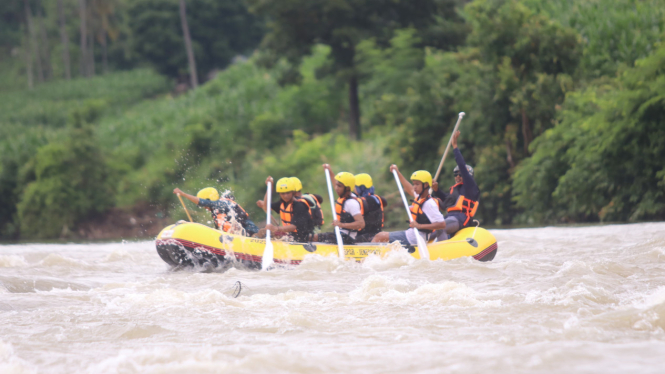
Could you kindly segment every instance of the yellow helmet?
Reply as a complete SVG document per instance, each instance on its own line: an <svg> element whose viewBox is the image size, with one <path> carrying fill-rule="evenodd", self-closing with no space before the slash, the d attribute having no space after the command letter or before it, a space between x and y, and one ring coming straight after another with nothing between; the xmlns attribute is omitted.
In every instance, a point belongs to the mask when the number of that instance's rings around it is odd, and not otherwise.
<svg viewBox="0 0 665 374"><path fill-rule="evenodd" d="M275 185L277 194L278 193L282 193L293 192L294 190L294 184L290 177L283 177L277 181L276 185Z"/></svg>
<svg viewBox="0 0 665 374"><path fill-rule="evenodd" d="M299 178L295 177L292 177L290 178L293 184L294 191L297 192L301 191L302 189L302 184Z"/></svg>
<svg viewBox="0 0 665 374"><path fill-rule="evenodd" d="M335 176L335 180L339 181L340 182L345 186L352 190L354 189L355 185L355 179L354 175L348 172L340 172Z"/></svg>
<svg viewBox="0 0 665 374"><path fill-rule="evenodd" d="M412 175L410 179L413 181L419 181L424 184L425 183L427 183L430 187L432 184L432 178L431 174L427 171L423 170L418 170L420 171L415 171Z"/></svg>
<svg viewBox="0 0 665 374"><path fill-rule="evenodd" d="M355 175L355 181L357 186L364 186L367 188L371 188L373 185L372 179L370 175L365 173L361 173L363 174L359 174Z"/></svg>
<svg viewBox="0 0 665 374"><path fill-rule="evenodd" d="M219 200L219 193L215 188L211 187L207 187L199 191L196 196L201 199L207 199L212 201L216 201Z"/></svg>

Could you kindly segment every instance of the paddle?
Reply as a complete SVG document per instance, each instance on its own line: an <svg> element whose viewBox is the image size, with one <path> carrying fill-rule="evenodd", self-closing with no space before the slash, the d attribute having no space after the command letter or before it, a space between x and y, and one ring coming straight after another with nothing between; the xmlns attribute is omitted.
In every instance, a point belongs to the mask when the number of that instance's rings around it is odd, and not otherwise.
<svg viewBox="0 0 665 374"><path fill-rule="evenodd" d="M267 270L267 268L273 264L274 260L274 252L273 245L271 242L271 231L266 228L266 245L263 253L262 260L262 270ZM266 210L267 214L266 223L267 225L271 223L270 218L271 220L271 182L267 182L267 203Z"/></svg>
<svg viewBox="0 0 665 374"><path fill-rule="evenodd" d="M178 193L177 195L188 217L191 223L193 221L190 214L187 209L182 199L180 194Z"/></svg>
<svg viewBox="0 0 665 374"><path fill-rule="evenodd" d="M429 252L426 244L424 239L421 237L417 228L413 228L416 237L418 249L420 254L420 257L429 260L430 258ZM396 170L393 170L393 174L395 178L401 196L406 210L411 223L413 220L413 218L407 202L405 194Z"/></svg>
<svg viewBox="0 0 665 374"><path fill-rule="evenodd" d="M458 119L455 126L444 153L439 166L437 170L436 174L433 180L437 181L439 176L446 157L451 145L453 136L457 131L462 119L465 115L465 113L464 112L460 112L458 116Z"/></svg>
<svg viewBox="0 0 665 374"><path fill-rule="evenodd" d="M328 169L324 169L326 177L328 190L332 209L333 220L337 220L334 197L332 191L331 181ZM339 227L335 225L335 232L337 240L339 257L343 260L345 259L344 251L343 246L342 239Z"/></svg>

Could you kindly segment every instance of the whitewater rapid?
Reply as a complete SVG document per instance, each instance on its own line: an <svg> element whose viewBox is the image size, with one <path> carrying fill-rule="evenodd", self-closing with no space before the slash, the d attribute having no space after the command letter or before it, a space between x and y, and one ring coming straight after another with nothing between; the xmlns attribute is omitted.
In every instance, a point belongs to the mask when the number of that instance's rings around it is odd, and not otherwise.
<svg viewBox="0 0 665 374"><path fill-rule="evenodd" d="M259 272L231 269L220 274L170 270L158 256L152 241L97 244L28 244L0 246L0 373L443 373L664 373L665 365L665 223L580 227L491 230L500 243L496 258L491 263L462 258L446 262L415 260L402 249L385 258L371 257L362 264L311 255L299 267ZM243 284L239 297L232 297L237 280Z"/></svg>

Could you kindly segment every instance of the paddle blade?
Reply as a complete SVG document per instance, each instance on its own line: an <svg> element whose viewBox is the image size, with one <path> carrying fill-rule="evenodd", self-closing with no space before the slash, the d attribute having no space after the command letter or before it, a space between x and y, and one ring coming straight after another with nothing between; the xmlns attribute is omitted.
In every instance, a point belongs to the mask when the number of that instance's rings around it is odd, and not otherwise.
<svg viewBox="0 0 665 374"><path fill-rule="evenodd" d="M416 236L418 249L421 259L425 259L430 260L430 255L425 241L419 233L417 229L413 228L414 232Z"/></svg>
<svg viewBox="0 0 665 374"><path fill-rule="evenodd" d="M262 258L262 270L267 270L274 262L274 251L272 242L269 240L267 240L266 243Z"/></svg>

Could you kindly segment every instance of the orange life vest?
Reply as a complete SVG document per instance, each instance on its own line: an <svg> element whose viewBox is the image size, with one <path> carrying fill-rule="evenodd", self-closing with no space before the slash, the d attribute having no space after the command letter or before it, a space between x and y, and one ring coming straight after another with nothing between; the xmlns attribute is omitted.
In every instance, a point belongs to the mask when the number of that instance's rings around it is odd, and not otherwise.
<svg viewBox="0 0 665 374"><path fill-rule="evenodd" d="M474 201L467 198L459 193L459 187L464 183L459 183L452 186L450 190L451 195L455 193L458 195L455 205L447 208L447 213L456 212L461 212L466 215L466 219L463 224L464 227L475 214L477 210L478 206L478 201Z"/></svg>
<svg viewBox="0 0 665 374"><path fill-rule="evenodd" d="M352 199L358 201L360 206L361 214L364 215L364 209L362 201L358 198L348 196L343 198L338 198L336 202L335 208L338 218L341 223L351 223L356 222L352 215L343 209L344 204L347 200ZM356 230L350 230L353 231L358 231Z"/></svg>
<svg viewBox="0 0 665 374"><path fill-rule="evenodd" d="M427 200L431 199L431 197L428 193L425 197L418 199L414 200L413 204L412 204L410 209L413 220L420 224L430 224L431 222L427 216L422 209L423 205L425 204ZM428 234L432 232L432 230L425 230L419 229L419 231L423 232ZM438 207L439 205L439 199L433 199Z"/></svg>
<svg viewBox="0 0 665 374"><path fill-rule="evenodd" d="M292 201L288 204L282 201L280 207L280 217L283 225L288 225L292 224L293 220L293 206L296 201L298 201L304 204L308 207L308 211L311 219L311 209L309 205L305 199L299 198L294 197ZM297 229L293 232L297 233Z"/></svg>
<svg viewBox="0 0 665 374"><path fill-rule="evenodd" d="M215 218L215 223L217 227L226 232L227 232L231 229L232 225L230 221L231 219L228 214L224 213L218 213ZM246 217L238 217L236 213L236 220L249 217L249 214L237 203L233 200L225 198L218 199L230 202L228 203L229 210L232 209L239 208L243 212Z"/></svg>

